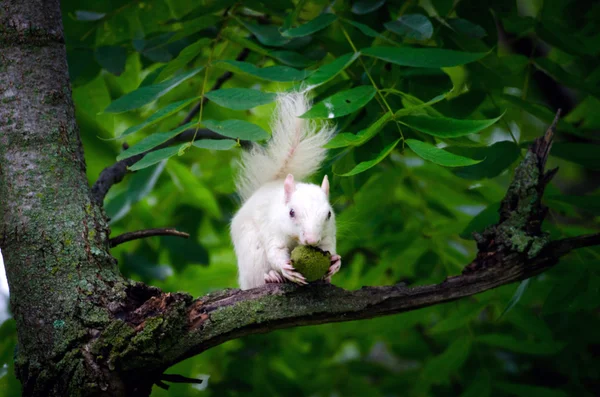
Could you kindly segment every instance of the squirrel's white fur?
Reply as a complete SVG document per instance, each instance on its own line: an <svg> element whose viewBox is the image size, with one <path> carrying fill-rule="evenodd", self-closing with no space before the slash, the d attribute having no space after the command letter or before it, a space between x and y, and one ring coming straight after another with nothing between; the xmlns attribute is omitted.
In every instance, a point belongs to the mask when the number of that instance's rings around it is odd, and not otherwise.
<svg viewBox="0 0 600 397"><path fill-rule="evenodd" d="M322 147L333 137L334 129L328 125L317 126L314 121L298 118L311 107L305 93L293 92L278 95L276 108L271 125L272 136L266 147L255 145L241 157L239 174L236 183L237 189L243 201L243 205L233 218L231 226L231 234L237 258L240 288L245 289L253 288L269 282L282 282L286 279L298 283L305 283L303 276L295 271L290 262L290 252L298 244L316 245L332 254L332 265L326 277L327 281L339 269L341 262L336 252L336 239L335 218L328 198L330 186L326 175L321 186L299 182L314 173L320 166L326 155L326 150Z"/></svg>

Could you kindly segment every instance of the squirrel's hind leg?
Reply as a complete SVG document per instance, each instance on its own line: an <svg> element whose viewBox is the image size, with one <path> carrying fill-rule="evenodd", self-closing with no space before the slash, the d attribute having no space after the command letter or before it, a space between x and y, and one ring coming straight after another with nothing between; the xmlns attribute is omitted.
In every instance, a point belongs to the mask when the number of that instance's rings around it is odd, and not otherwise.
<svg viewBox="0 0 600 397"><path fill-rule="evenodd" d="M259 238L260 232L252 223L242 218L234 218L231 229L238 267L238 281L241 289L245 290L258 287L265 284L264 276L265 272L268 272L269 268L264 248Z"/></svg>

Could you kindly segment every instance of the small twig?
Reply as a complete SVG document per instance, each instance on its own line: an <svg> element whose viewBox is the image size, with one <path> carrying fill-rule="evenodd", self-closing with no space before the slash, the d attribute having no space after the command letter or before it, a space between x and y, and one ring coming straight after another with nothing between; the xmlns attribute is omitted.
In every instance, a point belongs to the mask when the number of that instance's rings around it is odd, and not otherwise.
<svg viewBox="0 0 600 397"><path fill-rule="evenodd" d="M561 113L561 109L558 109L556 113L555 117L552 123L547 130L543 137L538 138L535 143L531 148L532 152L533 150L540 160L540 169L543 170L552 145L555 130L560 118Z"/></svg>
<svg viewBox="0 0 600 397"><path fill-rule="evenodd" d="M189 238L189 233L181 232L171 228L159 228L157 229L151 229L143 230L132 232L125 233L113 238L109 240L110 247L114 247L126 242L138 239L150 237L155 236L173 236L185 238Z"/></svg>
<svg viewBox="0 0 600 397"><path fill-rule="evenodd" d="M173 383L184 383L199 384L203 383L203 379L190 378L177 374L162 374L161 379L161 381L165 381Z"/></svg>
<svg viewBox="0 0 600 397"><path fill-rule="evenodd" d="M97 180L91 188L91 195L93 200L97 205L102 206L104 198L112 186L122 181L127 173L127 168L143 158L144 153L139 155L133 156L124 160L118 161L114 164L104 169L100 174Z"/></svg>
<svg viewBox="0 0 600 397"><path fill-rule="evenodd" d="M170 386L166 384L161 380L159 380L155 382L156 385L162 389L167 390L169 390Z"/></svg>

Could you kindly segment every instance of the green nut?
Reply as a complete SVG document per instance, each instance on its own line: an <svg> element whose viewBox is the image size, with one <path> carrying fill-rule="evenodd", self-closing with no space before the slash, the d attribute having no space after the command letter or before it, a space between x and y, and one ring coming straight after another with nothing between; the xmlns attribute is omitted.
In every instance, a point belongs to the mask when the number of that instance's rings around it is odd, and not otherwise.
<svg viewBox="0 0 600 397"><path fill-rule="evenodd" d="M311 246L299 245L292 250L291 255L291 261L294 268L304 276L308 282L316 281L323 278L330 266L330 253L319 248Z"/></svg>

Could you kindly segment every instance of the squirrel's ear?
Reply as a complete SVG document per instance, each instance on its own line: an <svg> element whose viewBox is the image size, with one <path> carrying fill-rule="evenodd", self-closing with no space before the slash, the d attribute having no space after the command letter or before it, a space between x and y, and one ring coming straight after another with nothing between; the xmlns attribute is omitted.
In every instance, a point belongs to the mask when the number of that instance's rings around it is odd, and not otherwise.
<svg viewBox="0 0 600 397"><path fill-rule="evenodd" d="M330 189L329 184L328 177L329 176L325 175L322 182L321 187L322 189L325 193L328 198L329 196L329 191Z"/></svg>
<svg viewBox="0 0 600 397"><path fill-rule="evenodd" d="M288 174L284 182L284 191L285 203L288 203L291 199L292 194L295 190L295 185L294 178L292 174Z"/></svg>

